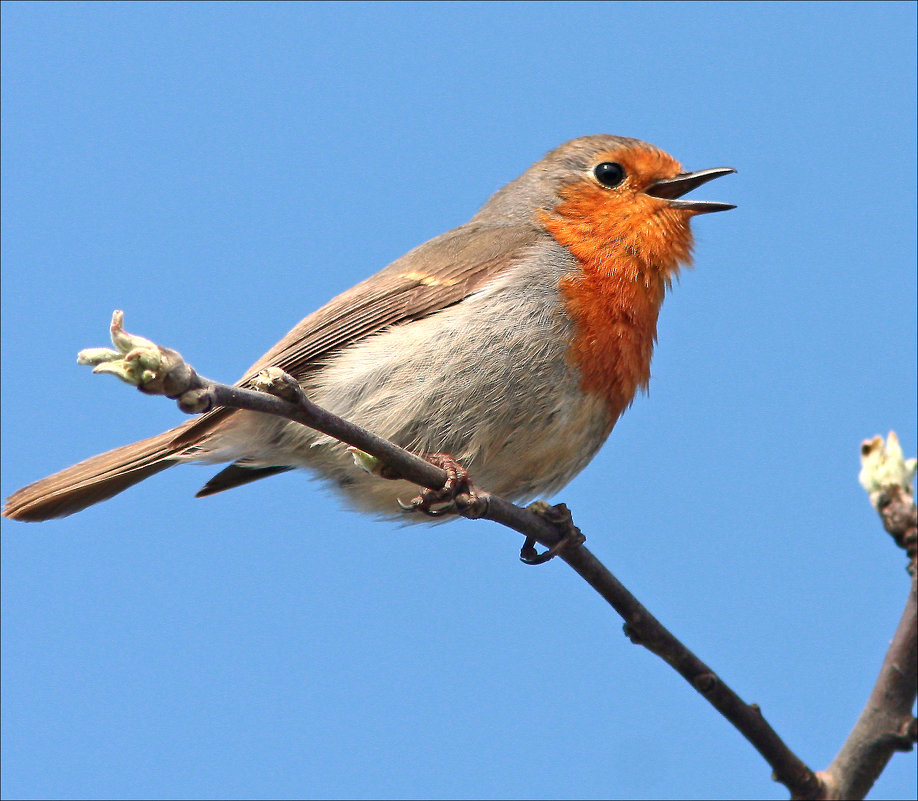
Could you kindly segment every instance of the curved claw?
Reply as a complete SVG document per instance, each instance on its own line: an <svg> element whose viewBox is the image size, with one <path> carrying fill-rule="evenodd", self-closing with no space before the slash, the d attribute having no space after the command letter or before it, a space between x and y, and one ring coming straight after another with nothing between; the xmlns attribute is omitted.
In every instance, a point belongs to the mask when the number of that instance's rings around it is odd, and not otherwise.
<svg viewBox="0 0 918 801"><path fill-rule="evenodd" d="M396 501L400 508L405 511L413 511L417 508L414 501L407 503L403 502L400 498L396 498Z"/></svg>
<svg viewBox="0 0 918 801"><path fill-rule="evenodd" d="M575 547L581 545L585 542L585 538L580 530L574 524L569 510L564 503L553 506L543 501L534 501L527 509L552 524L562 538L540 555L536 552L536 537L528 536L520 552L520 558L525 564L534 565L543 564L557 555L566 547Z"/></svg>
<svg viewBox="0 0 918 801"><path fill-rule="evenodd" d="M430 507L428 502L423 495L419 495L406 504L400 497L395 499L401 509L408 512L421 511L426 515L432 517L439 517L444 516L453 510L457 505L453 502L447 503L442 509L435 509Z"/></svg>
<svg viewBox="0 0 918 801"><path fill-rule="evenodd" d="M533 537L527 537L520 551L520 560L525 564L533 566L543 564L549 561L556 556L566 547L571 543L572 539L569 535L564 537L541 554L537 552L535 546L537 540Z"/></svg>
<svg viewBox="0 0 918 801"><path fill-rule="evenodd" d="M441 517L446 515L452 510L453 506L449 506L442 509L423 509L425 514L430 517Z"/></svg>
<svg viewBox="0 0 918 801"><path fill-rule="evenodd" d="M444 485L438 490L422 488L420 494L407 503L397 498L397 502L401 509L407 512L421 512L430 517L442 517L464 508L472 508L477 501L477 496L469 480L468 472L451 457L445 454L431 454L424 457L428 462L443 469L447 475Z"/></svg>

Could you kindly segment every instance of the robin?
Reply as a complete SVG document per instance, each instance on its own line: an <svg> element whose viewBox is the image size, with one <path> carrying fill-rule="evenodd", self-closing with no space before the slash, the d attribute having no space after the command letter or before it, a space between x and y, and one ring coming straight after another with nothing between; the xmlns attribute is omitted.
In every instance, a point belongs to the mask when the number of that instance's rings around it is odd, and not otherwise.
<svg viewBox="0 0 918 801"><path fill-rule="evenodd" d="M692 246L690 223L693 216L735 208L730 204L682 198L691 189L735 170L725 167L685 173L675 159L652 145L631 138L599 135L577 138L555 149L490 198L470 221L421 245L306 317L247 372L242 385L265 367L276 366L294 376L314 402L419 455L447 454L472 474L477 485L517 502L559 490L591 460L639 389L646 389L660 305L680 265L689 263ZM95 456L17 491L8 498L3 516L29 522L65 516L105 499L166 468L182 462L231 462L197 493L202 497L298 467L306 467L344 494L355 507L385 516L405 515L397 500L411 490L403 480L382 481L358 468L342 443L290 421L258 413L220 408L159 435Z"/></svg>

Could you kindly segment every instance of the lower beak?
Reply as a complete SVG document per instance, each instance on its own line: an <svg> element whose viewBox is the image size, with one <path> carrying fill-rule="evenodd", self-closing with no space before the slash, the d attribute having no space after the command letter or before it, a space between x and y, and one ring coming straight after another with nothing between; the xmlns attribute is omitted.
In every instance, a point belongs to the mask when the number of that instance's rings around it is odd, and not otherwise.
<svg viewBox="0 0 918 801"><path fill-rule="evenodd" d="M679 174L673 178L660 180L646 189L646 194L667 200L669 206L700 214L734 209L735 205L711 201L684 200L680 199L683 195L711 180L732 173L736 173L736 169L723 167Z"/></svg>

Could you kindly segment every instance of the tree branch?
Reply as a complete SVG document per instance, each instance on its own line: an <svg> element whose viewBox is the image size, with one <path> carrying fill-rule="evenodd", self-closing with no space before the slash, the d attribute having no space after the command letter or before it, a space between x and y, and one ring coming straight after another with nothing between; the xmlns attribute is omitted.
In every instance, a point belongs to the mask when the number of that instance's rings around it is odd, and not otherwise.
<svg viewBox="0 0 918 801"><path fill-rule="evenodd" d="M916 567L916 542L918 530L918 516L912 483L916 468L915 459L905 460L895 432L890 432L885 444L880 436L864 442L861 447L862 469L859 477L887 531L908 555L911 581L904 611L883 662L880 673L867 702L854 727L830 766L819 775L825 784L829 798L863 799L896 751L911 751L916 739L916 723L912 713L918 686L918 571Z"/></svg>
<svg viewBox="0 0 918 801"><path fill-rule="evenodd" d="M829 799L863 799L896 751L911 751L915 741L915 719L911 712L916 696L916 683L918 679L918 596L916 592L916 578L913 574L905 609L884 660L877 680L862 713L838 754L827 769L819 774L828 788Z"/></svg>
<svg viewBox="0 0 918 801"><path fill-rule="evenodd" d="M433 490L441 490L447 478L446 472L415 455L309 402L296 380L274 367L262 372L253 383L260 389L224 385L198 376L177 352L123 332L121 312L114 312L112 323L112 340L118 350L96 349L81 352L78 362L95 365L94 372L109 372L149 394L160 394L176 399L184 412L198 413L222 406L277 415L320 431L360 450L359 462L375 471L377 459L382 476L403 478ZM735 692L655 618L588 549L581 545L562 549L559 555L625 619L625 631L632 641L643 646L666 661L742 733L772 767L775 779L786 785L795 799L816 799L824 796L825 788L819 777L794 754L765 720L758 706L745 703ZM515 505L492 493L478 492L480 502L459 513L466 516L491 520L517 531L549 548L558 545L565 537L546 517Z"/></svg>
<svg viewBox="0 0 918 801"><path fill-rule="evenodd" d="M625 632L634 643L642 645L668 663L735 727L759 752L773 769L773 778L786 786L794 799L820 799L823 793L822 783L817 776L784 742L764 718L758 705L745 703L718 675L670 632L585 548L563 550L560 556L600 594L625 620Z"/></svg>

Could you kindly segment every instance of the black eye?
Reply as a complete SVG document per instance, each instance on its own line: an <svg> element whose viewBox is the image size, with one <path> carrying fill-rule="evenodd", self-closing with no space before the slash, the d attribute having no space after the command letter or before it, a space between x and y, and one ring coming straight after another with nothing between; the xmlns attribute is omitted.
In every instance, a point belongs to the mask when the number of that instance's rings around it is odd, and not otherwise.
<svg viewBox="0 0 918 801"><path fill-rule="evenodd" d="M594 174L597 180L602 184L610 188L618 185L625 179L625 173L624 169L619 163L611 162L604 162L597 165L594 170Z"/></svg>

